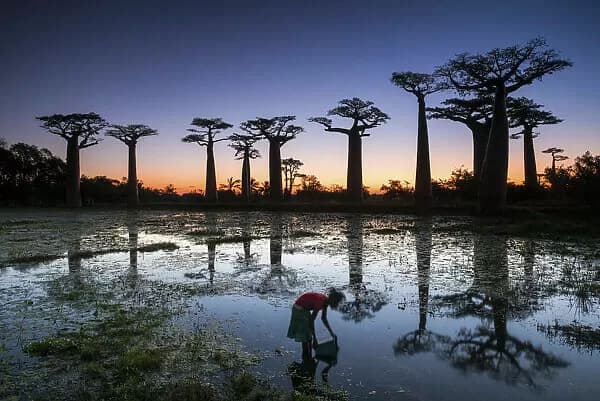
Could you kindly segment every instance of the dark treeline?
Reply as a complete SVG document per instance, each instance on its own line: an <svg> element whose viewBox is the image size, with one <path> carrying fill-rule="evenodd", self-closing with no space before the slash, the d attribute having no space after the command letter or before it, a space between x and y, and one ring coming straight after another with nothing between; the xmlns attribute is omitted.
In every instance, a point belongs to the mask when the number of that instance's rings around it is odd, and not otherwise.
<svg viewBox="0 0 600 401"><path fill-rule="evenodd" d="M33 145L19 143L9 146L0 139L0 205L18 205L57 206L66 204L65 194L66 163L46 149L41 149ZM577 203L596 207L600 206L600 155L595 156L588 152L574 159L573 163L565 166L555 164L569 158L561 154L562 149L551 148L542 152L553 156L553 166L546 168L544 174L539 174L535 193L525 184L507 183L507 198L509 203L534 200ZM346 201L349 195L341 185L324 186L315 175L301 173L302 161L290 158L282 160L282 172L285 176L285 196L288 200L301 202L310 201ZM83 175L80 182L82 202L86 205L114 203L124 204L131 201L131 188L126 177L119 180L103 176L89 177ZM439 202L475 202L477 198L477 182L473 171L461 167L453 171L448 179L432 180L432 200ZM268 181L259 182L253 178L249 179L247 195L242 189L241 180L231 177L215 191L222 202L235 202L258 201L270 199L270 186ZM172 184L160 189L145 186L142 181L137 181L137 192L141 203L165 203L172 202L193 203L210 202L203 191L194 191L180 194ZM413 202L415 189L407 181L390 180L378 188L363 188L363 196L373 201L386 200Z"/></svg>

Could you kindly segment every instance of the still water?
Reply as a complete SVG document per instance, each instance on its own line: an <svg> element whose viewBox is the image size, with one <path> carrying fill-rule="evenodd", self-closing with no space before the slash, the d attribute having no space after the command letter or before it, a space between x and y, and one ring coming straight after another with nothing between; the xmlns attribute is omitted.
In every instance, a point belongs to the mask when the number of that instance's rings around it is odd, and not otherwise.
<svg viewBox="0 0 600 401"><path fill-rule="evenodd" d="M74 330L93 314L94 292L107 291L122 300L147 297L145 303L169 304L178 311L169 323L188 329L202 321L215 321L241 339L244 349L264 356L252 370L282 387L291 389L300 379L324 382L333 388L345 390L355 400L597 400L600 395L600 311L600 258L595 241L564 242L472 232L470 218L436 217L422 220L411 216L229 212L99 212L21 211L0 213L0 337L12 374L25 376L41 362L22 352L23 345L60 331ZM331 286L342 290L348 299L339 309L328 314L340 348L336 363L300 364L301 346L286 338L291 306L298 295L307 291L324 291ZM66 302L57 295L67 287L89 295ZM316 320L317 338L327 340L326 328ZM139 289L169 287L169 296ZM163 243L154 250L144 246ZM202 288L201 294L188 289Z"/></svg>

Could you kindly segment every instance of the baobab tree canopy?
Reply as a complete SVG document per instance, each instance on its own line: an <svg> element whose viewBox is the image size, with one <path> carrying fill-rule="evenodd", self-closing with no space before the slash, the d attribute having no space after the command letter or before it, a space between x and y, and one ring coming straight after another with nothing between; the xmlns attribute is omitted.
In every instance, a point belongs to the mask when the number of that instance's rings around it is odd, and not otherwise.
<svg viewBox="0 0 600 401"><path fill-rule="evenodd" d="M125 125L111 125L111 127L106 133L107 136L113 137L119 140L128 145L136 144L139 138L157 135L158 131L147 126L148 125L135 124Z"/></svg>
<svg viewBox="0 0 600 401"><path fill-rule="evenodd" d="M330 132L336 132L346 134L351 134L352 130L356 130L360 136L370 136L365 131L385 123L389 120L389 116L378 108L373 106L373 102L363 100L355 97L351 99L344 99L340 101L338 106L328 111L327 116L336 116L353 120L352 127L348 129L342 128L336 128L332 127L333 122L330 118L324 117L312 117L308 120L325 126L325 131Z"/></svg>
<svg viewBox="0 0 600 401"><path fill-rule="evenodd" d="M508 100L508 110L509 124L511 128L523 127L526 130L530 130L541 125L550 125L557 124L563 121L555 116L550 111L542 110L545 105L537 104L533 100L523 97L513 98ZM520 137L523 133L523 131L511 135L511 138L516 139ZM535 136L540 134L535 134Z"/></svg>
<svg viewBox="0 0 600 401"><path fill-rule="evenodd" d="M445 84L440 82L434 75L425 73L403 72L394 72L392 75L391 82L395 85L403 89L408 92L413 94L419 98L437 92L446 88Z"/></svg>
<svg viewBox="0 0 600 401"><path fill-rule="evenodd" d="M194 118L191 124L192 125L199 128L188 128L187 131L194 133L188 135L181 140L185 142L189 143L194 142L201 146L205 146L210 142L215 142L227 139L226 138L215 140L215 136L221 131L233 127L233 125L225 122L220 118Z"/></svg>
<svg viewBox="0 0 600 401"><path fill-rule="evenodd" d="M289 124L289 123L297 119L295 116L277 116L279 117L267 118L257 118L253 120L248 120L242 123L240 126L244 131L258 139L266 139L280 144L281 146L291 140L295 139L298 134L304 131L302 127Z"/></svg>
<svg viewBox="0 0 600 401"><path fill-rule="evenodd" d="M447 99L442 102L443 107L427 107L428 119L446 119L467 124L471 122L475 122L491 120L492 116L493 99L488 96L481 96L469 99L461 98L453 98Z"/></svg>
<svg viewBox="0 0 600 401"><path fill-rule="evenodd" d="M506 89L506 93L511 93L525 85L530 84L546 75L554 73L572 65L570 61L561 58L556 50L548 48L546 41L542 38L536 38L526 43L505 48L496 48L484 54L476 54L462 53L457 55L445 65L438 68L436 74L446 79L449 84L460 92L473 91L482 91L491 92L495 91L498 85L503 85Z"/></svg>
<svg viewBox="0 0 600 401"><path fill-rule="evenodd" d="M35 117L42 122L41 127L53 134L60 136L68 141L78 138L78 148L81 149L96 145L102 140L96 136L109 124L101 117L95 113L75 113L66 115L60 114L56 114L49 116Z"/></svg>
<svg viewBox="0 0 600 401"><path fill-rule="evenodd" d="M250 135L236 134L232 134L227 138L232 142L228 145L236 151L235 156L236 160L242 160L246 151L248 151L248 157L252 159L261 157L260 152L252 146L258 139Z"/></svg>

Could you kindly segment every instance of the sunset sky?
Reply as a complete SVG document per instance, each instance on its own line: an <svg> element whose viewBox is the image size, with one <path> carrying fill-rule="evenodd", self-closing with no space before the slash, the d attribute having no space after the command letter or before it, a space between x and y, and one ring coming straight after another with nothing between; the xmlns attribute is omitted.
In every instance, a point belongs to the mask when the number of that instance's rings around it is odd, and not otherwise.
<svg viewBox="0 0 600 401"><path fill-rule="evenodd" d="M0 7L0 61L0 136L13 143L22 141L44 147L64 158L65 140L42 131L34 116L95 111L114 124L144 123L159 130L160 136L142 139L138 148L138 177L148 186L163 187L171 182L180 191L204 188L205 148L180 142L193 117L220 117L236 126L224 134L235 133L240 122L259 116L296 115L306 132L282 148L282 157L293 157L305 162L301 172L317 175L323 184L345 184L347 143L344 135L323 132L319 125L306 121L309 116L322 116L342 98L357 96L372 101L392 118L386 125L376 129L363 141L363 172L365 185L375 189L392 177L413 182L416 155L417 99L389 83L392 71L430 72L458 52L477 52L524 42L541 35L575 66L522 89L513 95L531 97L565 120L562 124L541 128L535 143L539 172L550 163L550 157L540 151L551 146L562 147L571 158L588 151L600 154L600 7L595 1L350 1L137 1L93 1L7 0ZM472 167L471 135L462 124L433 120L429 124L432 177L446 177L458 166ZM107 137L100 145L81 151L82 174L126 177L127 153L124 144ZM241 162L233 159L234 151L221 141L216 148L217 182L240 176ZM517 182L523 178L522 141L511 140L509 177ZM264 157L252 162L252 177L267 180L267 143L257 144ZM453 93L441 93L427 99L431 107Z"/></svg>

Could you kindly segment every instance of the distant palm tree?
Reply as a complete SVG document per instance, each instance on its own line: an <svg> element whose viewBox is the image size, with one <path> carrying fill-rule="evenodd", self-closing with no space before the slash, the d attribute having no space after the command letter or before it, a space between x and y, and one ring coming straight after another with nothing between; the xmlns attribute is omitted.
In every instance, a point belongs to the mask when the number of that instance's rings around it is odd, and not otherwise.
<svg viewBox="0 0 600 401"><path fill-rule="evenodd" d="M234 177L229 177L226 182L225 184L220 184L219 187L222 191L223 190L233 193L237 193L237 192L240 188L241 180L237 179L232 178Z"/></svg>

